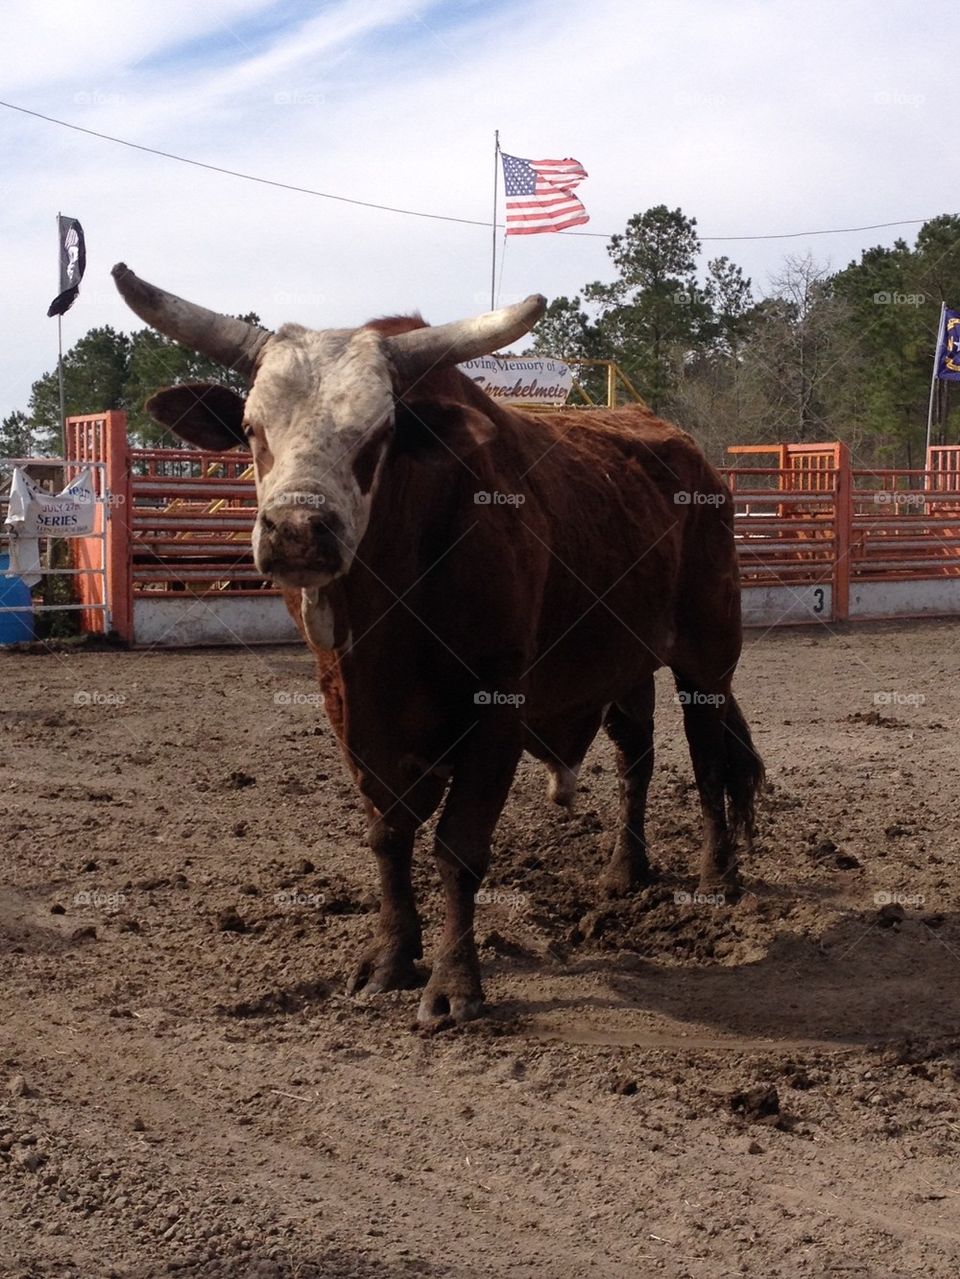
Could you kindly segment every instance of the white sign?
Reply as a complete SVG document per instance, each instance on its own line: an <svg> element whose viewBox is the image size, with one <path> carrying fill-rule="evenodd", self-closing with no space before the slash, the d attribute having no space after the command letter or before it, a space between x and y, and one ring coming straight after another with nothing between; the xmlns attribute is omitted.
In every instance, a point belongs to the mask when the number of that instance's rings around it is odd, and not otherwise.
<svg viewBox="0 0 960 1279"><path fill-rule="evenodd" d="M491 397L500 401L521 406L535 404L561 406L565 403L573 384L573 373L570 367L560 361L547 358L497 358L488 356L461 363L458 368Z"/></svg>
<svg viewBox="0 0 960 1279"><path fill-rule="evenodd" d="M43 537L82 537L93 533L96 501L90 469L86 468L58 495L49 494L40 488L19 468L15 468L12 478L8 509L5 522L10 541L10 567L6 576L20 576L28 586L40 581L40 559L38 538Z"/></svg>
<svg viewBox="0 0 960 1279"><path fill-rule="evenodd" d="M89 468L83 470L78 477L58 495L49 494L37 486L20 467L13 472L6 524L19 536L32 536L81 537L93 533L96 500Z"/></svg>

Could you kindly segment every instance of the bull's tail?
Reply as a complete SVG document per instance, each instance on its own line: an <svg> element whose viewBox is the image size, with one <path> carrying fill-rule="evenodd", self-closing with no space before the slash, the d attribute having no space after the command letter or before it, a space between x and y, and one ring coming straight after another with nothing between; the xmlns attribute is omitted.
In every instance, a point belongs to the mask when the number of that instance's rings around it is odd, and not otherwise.
<svg viewBox="0 0 960 1279"><path fill-rule="evenodd" d="M724 729L724 783L728 801L730 823L734 837L742 835L750 846L755 832L755 803L764 781L765 773L763 763L753 743L749 727L735 698L730 694L727 699Z"/></svg>

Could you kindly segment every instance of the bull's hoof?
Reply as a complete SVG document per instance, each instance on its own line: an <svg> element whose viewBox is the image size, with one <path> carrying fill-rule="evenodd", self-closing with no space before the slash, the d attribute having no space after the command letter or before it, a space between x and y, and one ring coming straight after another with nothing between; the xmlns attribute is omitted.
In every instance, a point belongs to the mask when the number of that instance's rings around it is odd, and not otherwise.
<svg viewBox="0 0 960 1279"><path fill-rule="evenodd" d="M621 854L619 847L599 881L600 894L607 898L622 898L641 890L656 880L656 873L646 860L646 856L640 857Z"/></svg>
<svg viewBox="0 0 960 1279"><path fill-rule="evenodd" d="M478 1018L484 1014L484 999L478 976L450 970L446 973L435 973L430 979L419 1004L417 1019L422 1025L430 1025L448 1019L458 1024Z"/></svg>
<svg viewBox="0 0 960 1279"><path fill-rule="evenodd" d="M743 887L736 869L722 874L701 875L697 891L700 896L719 898L723 904L733 904L740 900L743 893Z"/></svg>
<svg viewBox="0 0 960 1279"><path fill-rule="evenodd" d="M351 995L364 994L375 994L392 990L410 989L420 984L422 979L415 968L410 948L394 944L373 944L361 957L347 983L347 993Z"/></svg>

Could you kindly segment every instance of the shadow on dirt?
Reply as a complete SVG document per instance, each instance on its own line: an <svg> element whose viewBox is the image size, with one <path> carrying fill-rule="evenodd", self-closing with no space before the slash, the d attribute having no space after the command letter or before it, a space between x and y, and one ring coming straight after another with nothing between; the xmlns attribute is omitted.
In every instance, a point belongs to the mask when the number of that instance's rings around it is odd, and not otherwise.
<svg viewBox="0 0 960 1279"><path fill-rule="evenodd" d="M685 1025L708 1026L727 1036L784 1040L818 1040L828 1044L855 1045L946 1033L960 1022L960 915L929 916L881 910L850 912L817 937L781 932L768 943L761 957L746 963L671 964L618 950L610 954L584 953L570 955L562 970L544 965L544 980L593 974L603 982L604 994L586 1002L582 995L507 1004L503 1012L513 1015L540 1015L561 1027L568 1010L580 1010L596 1028L598 1018L623 1031L628 1011L654 1013L678 1024L673 1034L684 1033ZM726 923L711 926L733 929L741 906L724 911ZM513 961L506 957L495 960L490 969L507 973ZM617 945L616 933L604 935L607 944Z"/></svg>

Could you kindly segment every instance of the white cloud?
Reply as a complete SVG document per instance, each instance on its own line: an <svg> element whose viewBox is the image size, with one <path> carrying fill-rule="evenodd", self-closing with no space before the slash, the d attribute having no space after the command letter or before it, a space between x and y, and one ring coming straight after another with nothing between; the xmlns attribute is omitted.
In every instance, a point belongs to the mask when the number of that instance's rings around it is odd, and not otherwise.
<svg viewBox="0 0 960 1279"><path fill-rule="evenodd" d="M82 7L73 0L45 0L41 6L34 0L6 0L3 11L3 44L0 50L0 80L7 95L29 88L48 91L65 82L94 92L100 79L134 69L141 61L204 36L220 35L225 43L241 44L233 25L271 7L272 0L206 0L202 5L193 0L165 0L162 5L143 0L100 0Z"/></svg>

